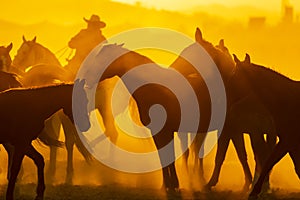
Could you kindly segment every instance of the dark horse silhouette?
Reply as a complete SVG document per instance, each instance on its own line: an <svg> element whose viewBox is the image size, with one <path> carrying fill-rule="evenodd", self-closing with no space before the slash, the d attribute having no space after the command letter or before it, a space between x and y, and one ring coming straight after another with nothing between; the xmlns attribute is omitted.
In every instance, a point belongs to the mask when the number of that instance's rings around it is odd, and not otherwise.
<svg viewBox="0 0 300 200"><path fill-rule="evenodd" d="M29 86L38 86L47 85L56 82L67 82L75 80L75 75L60 64L54 53L36 41L36 36L31 40L26 40L23 35L23 42L19 49L17 54L13 60L11 67L14 66L22 71L22 83L24 87ZM93 159L91 155L84 147L77 133L75 128L67 117L62 112L58 112L57 114L52 116L45 124L43 132L57 139L58 139L60 131L60 126L61 124L64 131L67 154L67 158L66 177L65 182L70 184L73 180L74 169L73 164L73 152L74 144L88 163L90 163ZM112 91L111 92L113 83L109 83L99 84L97 91L97 97L96 105L102 117L106 132L112 142L116 144L118 133L113 121L114 121L113 117L111 114L108 104ZM47 173L47 182L52 183L55 179L57 147L52 146L50 149L50 161Z"/></svg>
<svg viewBox="0 0 300 200"><path fill-rule="evenodd" d="M243 137L243 133L249 134L252 148L256 164L255 167L254 181L256 181L257 176L261 173L262 167L268 157L276 144L276 133L274 121L270 113L255 95L250 94L231 104L228 108L225 124L221 135L218 141L217 153L216 157L214 170L211 178L207 184L205 189L210 189L210 187L215 186L218 180L222 164L225 158L230 139L232 141L237 153L239 159L242 165L245 175L245 184L242 191L248 191L251 183L251 175L247 161L247 156ZM227 95L235 95L234 99L237 99L235 92L239 96L243 93L242 89L246 83L241 80L233 85L229 83L227 86ZM228 49L224 44L223 38L216 47L225 53L232 59ZM269 175L265 181L265 190L269 189ZM264 134L266 134L266 139L264 138Z"/></svg>
<svg viewBox="0 0 300 200"><path fill-rule="evenodd" d="M178 82L178 72L172 68L162 68L149 59L137 53L124 48L120 45L104 45L100 50L100 46L93 52L99 52L95 56L95 61L81 73L88 77L87 82L90 87L112 77L116 76L120 77L136 102L138 107L141 122L150 129L153 135L153 139L158 150L162 167L163 179L165 188L173 190L178 188L179 184L175 167L175 156L173 140L175 132L185 133L190 132L206 134L208 130L211 114L211 105L210 98L207 86L201 78L196 79L192 78L188 79L192 87L190 90L186 88ZM192 131L189 125L180 129L181 115L182 115L181 104L174 93L167 88L158 84L146 84L136 90L133 89L131 83L138 83L153 79L153 76L159 80L167 80L170 85L174 85L183 96L181 100L184 101L185 106L189 104L194 94L198 104L196 109L201 109L201 120L197 120L197 129ZM163 106L167 116L162 128L157 132L156 127L152 127L152 120L154 121L158 119L152 119L148 111L152 106L158 104ZM123 80L123 75L141 65L148 69L141 74L131 75L129 80ZM189 122L195 120L195 109L188 107L186 111L191 113L185 120ZM167 154L159 150L167 146L170 148ZM122 55L115 60L111 62L107 59L118 55ZM184 52L182 53L195 59L198 57L188 54L191 52ZM97 74L102 71L104 72L99 80ZM194 43L191 48L201 46L197 43ZM108 67L104 68L106 63L109 63Z"/></svg>
<svg viewBox="0 0 300 200"><path fill-rule="evenodd" d="M44 121L60 109L63 109L64 113L73 121L72 102L73 87L76 88L81 98L75 107L77 113L80 106L82 119L78 127L81 131L87 131L90 126L88 115L87 106L88 100L84 88L85 82L84 80L80 81L77 80L74 84L64 84L52 86L26 89L11 89L0 93L0 108L1 112L0 121L1 125L0 140L0 144L9 143L14 147L14 151L11 169L6 196L6 199L13 199L13 193L17 176L24 156L30 157L35 163L38 169L38 182L36 199L43 199L45 187L44 180L44 160L41 154L37 152L31 144L32 140L36 139L41 132L44 126Z"/></svg>
<svg viewBox="0 0 300 200"><path fill-rule="evenodd" d="M23 35L23 42L18 50L16 55L11 65L6 67L10 71L19 71L18 73L21 77L20 81L24 87L43 86L60 82L69 82L74 80L74 79L70 72L62 67L58 60L52 52L37 42L35 37L31 40L26 40ZM52 116L45 122L45 126L39 138L48 136L57 139L59 138L61 124L64 131L65 140L65 144L67 152L67 162L65 183L72 183L73 177L73 149L75 144L80 152L89 164L92 158L81 142L74 126L67 116L65 116L63 112L60 111ZM46 181L52 184L55 179L56 164L57 146L55 145L50 145L50 159L48 168Z"/></svg>
<svg viewBox="0 0 300 200"><path fill-rule="evenodd" d="M261 190L263 182L265 178L276 163L279 162L288 152L295 166L295 171L300 179L300 145L299 147L300 135L296 133L298 132L300 127L299 123L300 117L300 111L298 110L300 99L300 82L292 80L268 68L251 63L250 56L247 54L244 61L242 63L235 55L235 60L237 64L237 67L232 79L234 82L234 79L240 76L244 76L245 80L249 82L249 88L244 88L248 94L252 93L256 94L258 98L270 112L273 117L278 133L279 140L271 154L267 160L257 181L253 188L252 192L250 193L250 197L257 197Z"/></svg>
<svg viewBox="0 0 300 200"><path fill-rule="evenodd" d="M0 70L3 71L8 71L9 66L11 65L12 61L9 55L10 52L12 48L13 44L11 42L7 47L3 46L0 46L0 56L1 54L0 61Z"/></svg>
<svg viewBox="0 0 300 200"><path fill-rule="evenodd" d="M223 78L227 97L227 110L225 123L221 134L218 140L217 152L215 160L215 165L212 177L211 178L205 187L209 189L217 184L222 164L225 158L226 153L230 140L232 140L245 174L245 184L243 190L249 190L249 186L252 182L252 177L249 166L247 162L247 156L243 137L243 133L249 133L252 147L255 156L256 166L256 172L261 173L261 167L275 145L276 139L275 129L272 117L266 109L254 95L249 95L244 98L240 98L243 94L240 88L244 87L240 80L235 82L229 81L235 68L235 64L228 50L224 44L224 40L220 41L217 47L215 47L209 42L204 39L200 30L201 29L197 29L195 37L196 41L208 52L216 64ZM178 57L172 64L170 67L179 71L188 78L192 74L194 78L199 79L200 74L196 72L191 64L181 57ZM198 157L199 150L204 140L203 134L197 134L191 148ZM202 159L200 158L200 179L203 183L203 168ZM182 52L189 53L193 53L189 46ZM183 155L187 161L188 151ZM267 143L264 139L264 134L267 134ZM196 165L199 161L195 161Z"/></svg>

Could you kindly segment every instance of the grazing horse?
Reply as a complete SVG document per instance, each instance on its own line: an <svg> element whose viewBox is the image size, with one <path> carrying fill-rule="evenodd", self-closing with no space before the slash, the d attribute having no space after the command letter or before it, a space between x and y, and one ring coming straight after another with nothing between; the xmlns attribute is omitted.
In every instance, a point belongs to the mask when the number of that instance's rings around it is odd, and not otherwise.
<svg viewBox="0 0 300 200"><path fill-rule="evenodd" d="M79 81L78 80L73 84L63 84L38 88L22 89L11 89L4 92L0 93L0 108L1 112L0 121L1 125L0 140L0 144L9 143L14 146L14 151L11 169L6 196L7 200L13 199L13 195L16 179L24 156L26 155L34 161L38 170L38 182L36 199L43 199L45 187L44 180L44 160L42 156L31 144L32 140L36 139L41 132L44 126L44 121L59 110L62 109L65 114L73 121L73 111L78 112L79 107L82 115L80 115L81 119L79 124L77 124L80 131L87 131L90 127L89 118L87 108L88 101L84 88L85 84L85 80ZM73 87L76 89L81 99L72 108Z"/></svg>
<svg viewBox="0 0 300 200"><path fill-rule="evenodd" d="M252 94L236 102L236 99L240 96L239 91L240 82L235 82L235 86L231 87L233 83L229 81L235 68L235 64L228 50L225 46L222 39L217 47L215 47L210 43L203 39L200 29L197 29L195 37L197 42L208 52L216 64L223 78L227 95L227 113L225 123L221 134L218 140L217 152L215 160L215 167L211 178L204 188L209 189L217 184L222 164L225 158L226 153L230 140L232 140L245 174L245 183L243 190L249 190L249 186L252 182L252 177L249 166L247 162L247 156L243 137L243 133L249 133L256 163L256 171L259 175L261 171L261 167L270 153L276 142L275 126L269 112L266 109ZM198 77L201 75L196 73L190 63L179 57L170 67L178 70L188 78L192 73L194 77ZM203 172L203 162L201 157L199 162L198 157L199 151L204 139L202 134L197 134L191 148L197 156L197 160L195 162L195 167L200 161L200 179L204 183ZM192 52L188 46L183 52ZM184 155L184 160L187 160L188 154L188 150ZM267 143L264 139L264 134L267 134Z"/></svg>
<svg viewBox="0 0 300 200"><path fill-rule="evenodd" d="M300 100L300 82L292 80L285 76L265 67L251 63L250 56L247 54L244 61L242 63L235 55L235 60L237 64L237 67L232 79L234 82L237 77L243 76L250 86L244 89L246 94L253 93L258 96L257 97L270 112L274 120L278 133L279 141L263 166L263 168L258 180L254 186L252 192L250 193L250 197L256 197L261 191L265 178L276 163L278 163L288 152L292 160L298 177L300 178L300 147L299 143L300 139L300 135L297 133L300 128L299 122L300 118L299 104Z"/></svg>

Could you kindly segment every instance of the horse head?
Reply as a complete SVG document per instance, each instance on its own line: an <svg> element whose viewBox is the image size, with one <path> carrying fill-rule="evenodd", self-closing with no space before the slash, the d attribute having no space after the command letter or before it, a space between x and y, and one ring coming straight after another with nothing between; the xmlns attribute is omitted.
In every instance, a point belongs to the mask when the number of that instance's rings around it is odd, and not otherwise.
<svg viewBox="0 0 300 200"><path fill-rule="evenodd" d="M20 69L20 70L25 71L27 70L25 69L35 64L36 55L35 50L36 52L36 37L35 37L31 40L27 40L26 41L25 36L22 37L23 41L23 42L17 52L16 56L15 56L12 64Z"/></svg>
<svg viewBox="0 0 300 200"><path fill-rule="evenodd" d="M11 42L7 47L3 46L0 46L0 70L3 71L9 71L9 69L11 65L12 61L9 52L10 54L11 48L12 50L13 45Z"/></svg>
<svg viewBox="0 0 300 200"><path fill-rule="evenodd" d="M90 127L91 126L89 118L88 101L87 93L86 93L85 89L85 85L86 81L84 79L82 80L77 79L74 83L73 92L72 99L73 97L72 106L72 111L73 115L71 117L74 121L79 130L83 132L87 131ZM64 112L71 113L67 111L66 111Z"/></svg>
<svg viewBox="0 0 300 200"><path fill-rule="evenodd" d="M191 57L199 62L202 62L202 65L205 65L205 60L203 60L199 54L204 52L202 51L198 51L200 45L214 62L218 68L224 81L229 79L235 67L232 57L228 56L229 53L225 51L224 41L221 40L219 47L216 47L209 42L204 39L201 31L198 27L195 32L195 43L194 43L187 47L183 50L178 58L172 63L171 67L177 70L186 76L191 77L195 77L195 76L199 77L199 73L190 62L189 62L184 58L187 56ZM210 70L208 67L206 70Z"/></svg>
<svg viewBox="0 0 300 200"><path fill-rule="evenodd" d="M61 66L58 60L52 52L37 42L36 41L36 37L35 37L31 40L26 40L24 36L23 37L23 42L17 52L17 54L14 59L12 64L17 67L21 70L25 72L27 71L29 67L40 64L44 64L55 65Z"/></svg>
<svg viewBox="0 0 300 200"><path fill-rule="evenodd" d="M209 42L204 39L201 30L197 27L195 34L195 41L203 47L207 52L213 60L218 68L221 74L224 79L224 81L228 80L231 76L235 68L235 64L232 59L228 49L224 44L224 40L222 39L216 47L214 46Z"/></svg>
<svg viewBox="0 0 300 200"><path fill-rule="evenodd" d="M239 99L244 97L247 96L253 92L250 86L249 81L246 74L250 72L246 72L246 68L251 68L251 60L249 55L247 53L244 61L240 61L236 55L234 54L233 53L234 60L236 64L236 67L232 74L232 75L229 82L230 91L234 91L237 95L235 95L236 99Z"/></svg>
<svg viewBox="0 0 300 200"><path fill-rule="evenodd" d="M108 44L104 45L98 45L88 56L83 63L79 73L81 77L87 80L87 85L92 86L100 81L111 78L115 76L120 76L126 69L125 65L130 64L132 56L125 57L125 54L130 53L135 53L125 48L123 48L123 44L119 45L115 44ZM122 59L123 57L128 61L127 63Z"/></svg>

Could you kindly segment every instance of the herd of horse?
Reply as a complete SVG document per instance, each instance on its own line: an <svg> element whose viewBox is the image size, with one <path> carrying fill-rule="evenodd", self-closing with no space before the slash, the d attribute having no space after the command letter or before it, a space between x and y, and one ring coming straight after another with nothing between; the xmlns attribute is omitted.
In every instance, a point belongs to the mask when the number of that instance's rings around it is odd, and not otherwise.
<svg viewBox="0 0 300 200"><path fill-rule="evenodd" d="M248 192L252 184L251 197L256 197L261 191L264 184L269 188L269 176L272 168L287 152L291 156L298 176L300 177L300 161L297 131L300 114L296 108L300 95L298 91L299 83L265 67L259 66L251 63L249 55L246 55L245 61L240 61L236 56L232 57L225 45L223 40L216 46L205 40L197 27L195 34L195 43L185 48L176 60L167 68L160 67L149 58L115 44L107 44L100 46L94 64L84 73L90 80L77 80L72 84L66 84L73 81L75 76L62 66L52 52L36 42L36 38L28 41L23 37L23 42L12 62L9 53L13 45L0 48L0 87L3 92L0 93L1 126L0 141L5 147L10 155L8 180L7 199L13 199L13 190L24 154L33 159L38 168L38 176L37 199L43 199L45 186L43 170L44 166L43 157L31 146L31 141L37 138L50 146L50 164L48 171L49 176L54 178L56 157L56 148L61 145L58 141L61 124L64 130L66 147L68 154L66 183L72 183L73 169L73 149L74 143L88 162L93 159L80 140L73 121L71 97L72 89L75 84L85 97L85 88L99 84L95 104L102 117L105 128L105 133L112 141L116 141L118 137L117 129L114 125L112 111L106 106L112 92L112 88L106 81L116 76L122 80L135 101L142 124L146 126L152 121L148 111L153 105L158 104L162 105L166 111L167 117L162 129L152 136L157 149L161 149L173 141L175 132L188 133L192 131L188 127L180 128L181 113L180 105L175 95L164 87L156 84L148 84L133 91L128 81L122 79L123 75L138 66L149 65L154 72L143 76L132 76L131 81L139 81L150 76L162 77L176 84L176 76L173 75L174 71L180 72L193 88L192 94L184 91L184 98L187 103L191 95L196 94L201 115L198 125L197 133L190 148L182 155L187 164L189 150L198 155L207 133L217 127L209 127L211 116L211 103L209 91L203 78L195 69L192 64L185 59L183 55L188 55L198 60L195 49L200 44L214 61L221 75L225 87L227 98L227 111L223 129L218 140L217 151L213 173L209 181L205 184L204 189L209 190L217 184L220 172L230 140L232 140L245 174L245 182L243 190ZM163 184L166 189L173 191L180 188L175 166L175 152L173 144L171 152L167 155L172 162L165 164L164 155L159 155L161 159L163 179ZM248 163L243 134L249 134L256 164L254 177L258 177L256 182L253 178ZM196 156L194 162L199 163L200 179L204 181L203 174L203 159ZM104 70L107 58L115 55L121 55L115 60ZM79 127L82 131L89 129L90 125L88 121ZM95 77L95 71L104 71L99 81ZM87 99L82 102L81 108L87 108ZM88 118L89 110L85 109L84 112ZM149 126L151 133L155 131Z"/></svg>

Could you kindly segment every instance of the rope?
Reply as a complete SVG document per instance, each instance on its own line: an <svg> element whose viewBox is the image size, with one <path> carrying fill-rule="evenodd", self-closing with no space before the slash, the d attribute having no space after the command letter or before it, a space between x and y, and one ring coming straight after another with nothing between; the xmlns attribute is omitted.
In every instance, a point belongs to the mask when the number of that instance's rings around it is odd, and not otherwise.
<svg viewBox="0 0 300 200"><path fill-rule="evenodd" d="M65 54L68 49L68 46L66 46L62 48L54 53L56 55L57 59L59 59ZM60 54L58 53L63 52Z"/></svg>
<svg viewBox="0 0 300 200"><path fill-rule="evenodd" d="M66 46L60 49L54 53L55 55L64 50L68 48L68 46Z"/></svg>
<svg viewBox="0 0 300 200"><path fill-rule="evenodd" d="M66 60L70 60L70 58L72 55L74 51L74 49L71 49L71 50L67 58L66 59Z"/></svg>

